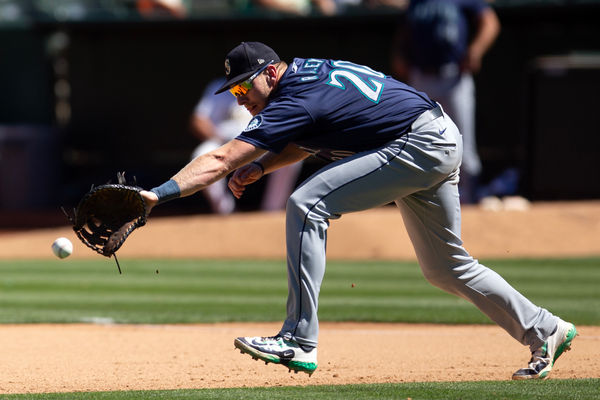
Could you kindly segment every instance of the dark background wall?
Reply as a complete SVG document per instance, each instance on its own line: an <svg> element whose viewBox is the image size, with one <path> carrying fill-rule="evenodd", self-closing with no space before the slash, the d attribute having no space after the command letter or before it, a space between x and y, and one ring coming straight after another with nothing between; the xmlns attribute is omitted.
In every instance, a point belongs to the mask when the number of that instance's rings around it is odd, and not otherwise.
<svg viewBox="0 0 600 400"><path fill-rule="evenodd" d="M284 60L305 56L352 60L388 73L391 39L403 15L398 12L333 17L197 19L182 21L95 21L62 23L51 21L23 26L3 26L0 30L0 210L54 209L59 205L73 206L90 185L105 183L121 170L136 176L141 185L148 188L163 182L186 163L195 143L188 129L189 117L206 83L222 73L224 54L241 41L256 40L270 44ZM503 27L500 37L484 60L483 70L477 77L477 137L484 168L482 181L490 180L510 166L521 170L519 193L535 200L600 198L600 125L597 95L600 91L600 8L595 3L550 7L506 7L497 9ZM166 211L208 211L200 195L165 206ZM243 202L241 208L252 209L260 197L261 185L255 186ZM62 101L68 103L68 114L56 112ZM319 166L308 162L303 172L303 177ZM543 56L562 56L549 61L538 60Z"/></svg>

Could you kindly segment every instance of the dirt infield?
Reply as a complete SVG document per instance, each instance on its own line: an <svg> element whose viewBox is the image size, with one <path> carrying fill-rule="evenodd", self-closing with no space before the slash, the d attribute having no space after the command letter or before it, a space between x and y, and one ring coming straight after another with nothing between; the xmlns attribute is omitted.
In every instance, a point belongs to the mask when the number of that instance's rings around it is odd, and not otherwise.
<svg viewBox="0 0 600 400"><path fill-rule="evenodd" d="M232 338L242 335L261 335L279 330L279 324L163 325L159 326L137 325L10 325L2 327L3 361L0 365L0 393L95 391L305 385L397 382L499 380L508 379L517 367L523 366L528 357L527 351L496 326L450 326L428 325L324 323L321 330L319 352L319 367L311 378L303 373L291 374L282 366L264 364L234 350ZM561 357L551 377L558 379L600 377L600 327L579 327L581 335L574 342L574 349Z"/></svg>
<svg viewBox="0 0 600 400"><path fill-rule="evenodd" d="M61 325L4 325L0 327L3 361L0 365L0 393L17 393L232 387L427 381L507 380L516 368L523 366L528 357L528 351L496 326L456 326L389 324L324 323L321 328L318 370L311 378L304 374L290 374L281 366L265 365L235 351L232 339L237 336L273 334L279 329L279 324L244 324L172 325L105 325L83 324ZM527 211L484 211L468 206L463 213L463 236L466 246L475 257L558 257L600 255L600 202L536 203ZM284 258L283 215L250 213L225 217L206 216L150 219L147 227L135 232L120 252L121 257L246 257ZM393 207L345 216L332 224L328 243L328 257L342 259L415 259L400 217ZM68 236L75 244L74 258L98 257L77 242L69 227L25 231L0 231L0 258L51 258L50 244L58 236ZM600 378L600 327L583 326L574 344L574 350L561 357L552 378Z"/></svg>

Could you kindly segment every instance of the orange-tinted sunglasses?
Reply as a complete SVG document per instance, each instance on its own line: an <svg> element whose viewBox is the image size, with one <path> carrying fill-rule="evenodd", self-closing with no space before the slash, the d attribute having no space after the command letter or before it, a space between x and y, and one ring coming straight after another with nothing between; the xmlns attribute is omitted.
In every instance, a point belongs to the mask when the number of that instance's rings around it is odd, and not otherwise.
<svg viewBox="0 0 600 400"><path fill-rule="evenodd" d="M262 67L246 80L240 83L233 86L229 89L230 93L236 97L240 97L248 93L248 92L253 86L252 81L270 65L275 61L272 60Z"/></svg>

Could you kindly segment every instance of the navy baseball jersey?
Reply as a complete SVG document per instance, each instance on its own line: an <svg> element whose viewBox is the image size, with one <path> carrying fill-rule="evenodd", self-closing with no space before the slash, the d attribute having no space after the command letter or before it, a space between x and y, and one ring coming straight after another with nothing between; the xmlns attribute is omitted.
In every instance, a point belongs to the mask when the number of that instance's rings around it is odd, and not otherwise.
<svg viewBox="0 0 600 400"><path fill-rule="evenodd" d="M411 41L412 45L410 49L413 64L423 70L434 69L448 63L460 64L463 59L469 45L471 32L475 27L477 17L490 6L483 0L412 0L407 11L407 20L413 36Z"/></svg>
<svg viewBox="0 0 600 400"><path fill-rule="evenodd" d="M365 150L377 148L405 134L418 116L437 105L426 94L419 92L407 85L368 67L345 61L295 58L280 80L276 91L272 94L268 106L252 119L245 130L237 138L269 151L280 152L289 143L293 143L318 156L332 160L341 158Z"/></svg>

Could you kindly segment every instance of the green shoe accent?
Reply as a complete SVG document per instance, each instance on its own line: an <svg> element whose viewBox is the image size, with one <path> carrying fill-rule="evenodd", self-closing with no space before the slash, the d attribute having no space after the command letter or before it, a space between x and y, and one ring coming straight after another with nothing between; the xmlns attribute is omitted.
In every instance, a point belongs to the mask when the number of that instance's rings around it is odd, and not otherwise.
<svg viewBox="0 0 600 400"><path fill-rule="evenodd" d="M308 372L311 373L315 371L317 367L317 363L311 363L295 361L290 361L290 362L286 364L289 368L300 371Z"/></svg>
<svg viewBox="0 0 600 400"><path fill-rule="evenodd" d="M553 359L553 364L558 358L566 349L570 348L572 341L577 335L578 334L576 329L574 325L571 325L571 329L567 333L565 341L559 345Z"/></svg>

